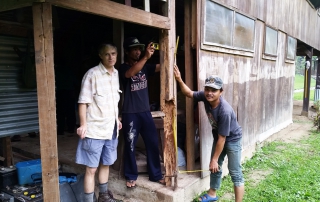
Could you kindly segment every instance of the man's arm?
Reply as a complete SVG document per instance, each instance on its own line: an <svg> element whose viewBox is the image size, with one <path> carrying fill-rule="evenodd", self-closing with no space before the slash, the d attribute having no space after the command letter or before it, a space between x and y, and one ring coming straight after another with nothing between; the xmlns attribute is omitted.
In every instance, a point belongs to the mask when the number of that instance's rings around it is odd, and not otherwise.
<svg viewBox="0 0 320 202"><path fill-rule="evenodd" d="M149 43L146 49L144 57L141 59L135 64L126 71L125 76L127 78L129 78L137 74L144 66L147 60L150 59L154 52L154 48L152 47L152 43L153 42Z"/></svg>
<svg viewBox="0 0 320 202"><path fill-rule="evenodd" d="M219 170L218 160L221 153L224 147L226 139L226 136L218 135L218 138L215 149L213 156L210 162L209 169L212 172L218 172Z"/></svg>
<svg viewBox="0 0 320 202"><path fill-rule="evenodd" d="M180 71L179 70L177 66L175 64L174 68L174 72L175 78L179 85L181 90L184 95L190 98L193 98L193 92L183 81L181 77Z"/></svg>
<svg viewBox="0 0 320 202"><path fill-rule="evenodd" d="M156 64L156 67L155 72L159 72L160 70L160 64Z"/></svg>
<svg viewBox="0 0 320 202"><path fill-rule="evenodd" d="M87 129L86 118L87 104L83 103L79 103L79 107L78 105L79 111L80 126L77 130L77 134L81 137L79 138L84 139L86 135Z"/></svg>

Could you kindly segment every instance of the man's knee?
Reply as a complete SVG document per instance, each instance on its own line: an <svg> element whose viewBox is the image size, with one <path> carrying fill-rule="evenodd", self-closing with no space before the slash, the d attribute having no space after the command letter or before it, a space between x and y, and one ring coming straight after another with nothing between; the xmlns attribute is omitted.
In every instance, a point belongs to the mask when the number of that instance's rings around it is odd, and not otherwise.
<svg viewBox="0 0 320 202"><path fill-rule="evenodd" d="M86 175L94 176L97 170L97 168L86 167Z"/></svg>

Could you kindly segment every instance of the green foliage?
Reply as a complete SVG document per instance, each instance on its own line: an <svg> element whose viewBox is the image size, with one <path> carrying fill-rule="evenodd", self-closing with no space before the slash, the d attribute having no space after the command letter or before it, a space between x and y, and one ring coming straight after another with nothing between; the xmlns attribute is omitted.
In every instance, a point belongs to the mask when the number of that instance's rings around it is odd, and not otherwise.
<svg viewBox="0 0 320 202"><path fill-rule="evenodd" d="M316 114L313 118L313 123L317 130L318 131L320 131L320 108L319 110L320 105L320 101L318 100L319 101L315 102L314 106L316 110Z"/></svg>

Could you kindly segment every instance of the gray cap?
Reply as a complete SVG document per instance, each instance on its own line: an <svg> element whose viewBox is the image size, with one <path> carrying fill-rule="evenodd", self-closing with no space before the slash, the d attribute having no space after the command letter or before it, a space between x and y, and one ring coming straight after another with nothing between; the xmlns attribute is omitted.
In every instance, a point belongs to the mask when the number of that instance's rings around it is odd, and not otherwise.
<svg viewBox="0 0 320 202"><path fill-rule="evenodd" d="M221 78L215 75L213 75L209 76L208 78L206 78L204 87L210 87L216 89L221 89L223 86L223 82Z"/></svg>

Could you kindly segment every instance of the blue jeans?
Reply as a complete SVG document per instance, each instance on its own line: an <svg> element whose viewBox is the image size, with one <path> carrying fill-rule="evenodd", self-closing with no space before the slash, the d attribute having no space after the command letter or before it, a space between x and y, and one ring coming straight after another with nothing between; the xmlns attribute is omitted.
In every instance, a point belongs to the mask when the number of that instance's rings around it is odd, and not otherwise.
<svg viewBox="0 0 320 202"><path fill-rule="evenodd" d="M218 161L218 163L221 169L217 172L213 173L210 174L210 188L216 190L220 188L221 183L222 169L222 165L225 157L227 154L228 160L228 167L231 178L234 185L238 187L244 185L244 180L242 172L241 163L241 142L242 138L241 137L238 141L232 142L226 142L224 146L223 150L220 155ZM211 157L211 159L213 155L215 150L216 144L216 140L213 144L212 148Z"/></svg>

